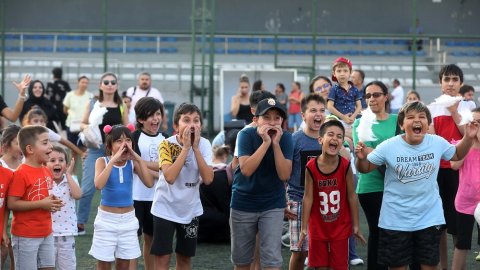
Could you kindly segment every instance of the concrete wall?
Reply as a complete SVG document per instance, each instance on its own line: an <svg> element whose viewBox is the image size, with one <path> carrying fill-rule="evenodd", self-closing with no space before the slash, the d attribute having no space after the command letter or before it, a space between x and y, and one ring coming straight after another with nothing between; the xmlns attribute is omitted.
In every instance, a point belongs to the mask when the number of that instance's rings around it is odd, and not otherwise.
<svg viewBox="0 0 480 270"><path fill-rule="evenodd" d="M392 0L353 1L348 0L317 0L317 31L321 33L406 33L413 22L412 1ZM311 32L312 0L287 1L283 0L216 0L216 31L271 32ZM6 27L7 31L43 29L58 30L102 30L102 0L44 0L40 1L26 0L5 0ZM159 31L190 31L191 25L192 1L188 0L167 1L163 0L109 0L107 6L107 24L110 29L121 29L131 31L140 30ZM477 28L480 23L480 0L433 0L441 3L435 3L431 0L417 0L417 13L425 32L431 34L478 34ZM202 1L196 1L198 7Z"/></svg>

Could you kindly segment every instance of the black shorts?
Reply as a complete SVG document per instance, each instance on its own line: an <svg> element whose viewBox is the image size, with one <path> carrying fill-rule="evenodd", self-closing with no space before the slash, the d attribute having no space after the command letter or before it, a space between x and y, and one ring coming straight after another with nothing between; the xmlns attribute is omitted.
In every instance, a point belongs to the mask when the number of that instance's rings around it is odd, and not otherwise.
<svg viewBox="0 0 480 270"><path fill-rule="evenodd" d="M459 183L459 172L452 169L446 168L440 168L438 173L437 180L440 196L442 200L442 205L443 207L447 230L448 234L457 235L457 222L455 205L454 205Z"/></svg>
<svg viewBox="0 0 480 270"><path fill-rule="evenodd" d="M409 265L415 263L433 266L439 264L439 247L440 237L443 230L442 226L433 226L421 230L410 232L390 230L380 228L379 236L378 263L384 265L391 267L397 267Z"/></svg>
<svg viewBox="0 0 480 270"><path fill-rule="evenodd" d="M471 248L472 237L474 226L475 220L473 215L464 214L464 213L457 212L457 227L462 229L457 231L457 239L455 245L456 248L462 250L470 250Z"/></svg>
<svg viewBox="0 0 480 270"><path fill-rule="evenodd" d="M158 256L167 255L172 253L173 239L175 233L176 237L176 245L175 252L184 256L189 257L195 256L197 241L199 220L197 216L188 224L181 224L170 221L154 216L154 235L150 254Z"/></svg>
<svg viewBox="0 0 480 270"><path fill-rule="evenodd" d="M139 228L137 232L138 236L142 236L142 232L150 236L153 236L153 216L151 213L152 201L135 201L134 199L134 204L135 214L139 222Z"/></svg>

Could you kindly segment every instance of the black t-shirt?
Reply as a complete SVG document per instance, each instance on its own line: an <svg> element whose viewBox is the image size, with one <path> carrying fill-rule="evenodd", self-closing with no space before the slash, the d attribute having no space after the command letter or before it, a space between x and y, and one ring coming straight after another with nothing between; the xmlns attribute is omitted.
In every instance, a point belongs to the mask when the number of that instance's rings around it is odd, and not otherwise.
<svg viewBox="0 0 480 270"><path fill-rule="evenodd" d="M67 81L61 80L54 80L56 81L47 84L46 93L45 92L46 95L53 104L59 109L59 108L63 110L63 101L67 93L71 91L71 88Z"/></svg>
<svg viewBox="0 0 480 270"><path fill-rule="evenodd" d="M104 114L102 124L99 125L100 130L102 138L102 142L106 143L105 142L105 135L103 129L106 125L114 126L115 125L123 124L122 118L122 114L120 108L120 106L118 106L114 108L108 108L107 106L107 112Z"/></svg>

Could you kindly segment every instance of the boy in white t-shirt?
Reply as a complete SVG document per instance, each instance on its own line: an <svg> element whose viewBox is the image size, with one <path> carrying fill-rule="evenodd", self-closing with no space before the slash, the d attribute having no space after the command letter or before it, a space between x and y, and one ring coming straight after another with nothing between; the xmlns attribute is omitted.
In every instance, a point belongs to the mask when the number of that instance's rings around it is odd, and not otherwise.
<svg viewBox="0 0 480 270"><path fill-rule="evenodd" d="M158 149L160 144L167 136L159 132L162 121L164 110L162 103L156 99L151 97L143 97L137 103L134 108L136 117L136 129L133 134L134 139L133 144L135 152L146 162L148 168L156 183L159 177L158 164ZM144 185L138 175L134 172L133 177L133 189L132 193L134 202L135 214L139 222L138 236L143 236L143 255L146 270L154 270L154 257L150 253L153 236L153 217L151 210L154 197L155 186L150 188ZM130 261L130 269L137 269L137 260L135 259Z"/></svg>
<svg viewBox="0 0 480 270"><path fill-rule="evenodd" d="M174 125L177 135L170 137L162 142L159 149L159 166L162 172L155 189L154 199L151 212L154 216L154 236L151 250L151 254L155 255L155 266L160 269L168 269L172 250L174 233L176 236L176 269L191 269L191 257L195 255L198 232L198 216L203 214L199 193L199 187L202 182L208 185L213 181L212 154L210 142L206 139L201 137L202 118L200 110L193 104L183 103L176 110L174 114Z"/></svg>
<svg viewBox="0 0 480 270"><path fill-rule="evenodd" d="M65 150L58 146L54 146L51 153L47 166L52 173L54 182L52 189L52 194L62 201L63 205L60 211L52 213L52 225L55 248L55 261L56 269L63 270L76 269L75 241L75 237L78 233L77 226L77 218L75 208L75 200L81 199L82 192L76 180L71 176L74 168L74 160L72 159L67 167L67 154Z"/></svg>

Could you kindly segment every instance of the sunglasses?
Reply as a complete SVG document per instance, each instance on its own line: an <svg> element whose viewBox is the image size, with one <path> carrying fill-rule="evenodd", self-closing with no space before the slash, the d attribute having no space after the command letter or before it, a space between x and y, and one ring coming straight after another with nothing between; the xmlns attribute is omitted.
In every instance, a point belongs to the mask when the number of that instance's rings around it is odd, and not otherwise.
<svg viewBox="0 0 480 270"><path fill-rule="evenodd" d="M374 93L371 93L373 94L367 93L365 96L366 99L370 99L372 97L377 98L384 95L384 93L378 92Z"/></svg>
<svg viewBox="0 0 480 270"><path fill-rule="evenodd" d="M103 80L103 84L106 86L110 84L112 85L116 85L117 83L117 81L115 80L109 80L111 81L107 80Z"/></svg>
<svg viewBox="0 0 480 270"><path fill-rule="evenodd" d="M323 90L321 89L328 89L332 86L328 83L326 83L316 88L315 89L316 92L319 92Z"/></svg>

